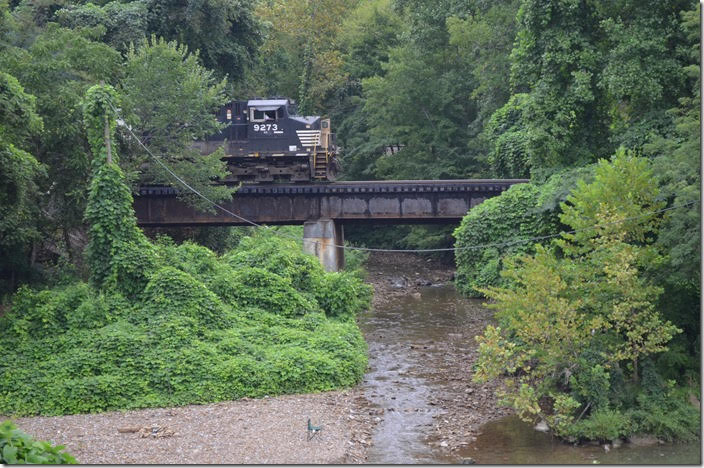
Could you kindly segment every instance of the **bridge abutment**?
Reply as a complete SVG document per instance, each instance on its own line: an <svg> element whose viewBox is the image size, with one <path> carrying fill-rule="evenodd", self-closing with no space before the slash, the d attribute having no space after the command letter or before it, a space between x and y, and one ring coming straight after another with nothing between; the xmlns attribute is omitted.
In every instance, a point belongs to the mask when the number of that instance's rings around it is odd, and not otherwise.
<svg viewBox="0 0 704 468"><path fill-rule="evenodd" d="M344 242L344 235L342 223L329 219L320 219L304 222L303 245L304 252L315 255L319 260L326 271L333 272L341 270L344 266L344 249L336 246L342 246Z"/></svg>

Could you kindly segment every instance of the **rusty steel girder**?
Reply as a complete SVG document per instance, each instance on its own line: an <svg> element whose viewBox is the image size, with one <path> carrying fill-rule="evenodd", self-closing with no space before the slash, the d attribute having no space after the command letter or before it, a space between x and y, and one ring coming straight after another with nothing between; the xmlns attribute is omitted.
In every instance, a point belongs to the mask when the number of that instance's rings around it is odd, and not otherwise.
<svg viewBox="0 0 704 468"><path fill-rule="evenodd" d="M344 222L381 221L401 223L456 223L474 206L486 199L500 194L514 184L528 182L524 179L499 180L480 180L412 181L366 181L340 182L324 184L248 185L241 187L231 200L219 204L239 217L260 224L302 224L307 221L322 219L331 219ZM204 213L196 210L177 199L175 190L167 187L141 187L139 196L135 198L135 209L139 225L144 226L245 225L249 223L220 210L213 213Z"/></svg>

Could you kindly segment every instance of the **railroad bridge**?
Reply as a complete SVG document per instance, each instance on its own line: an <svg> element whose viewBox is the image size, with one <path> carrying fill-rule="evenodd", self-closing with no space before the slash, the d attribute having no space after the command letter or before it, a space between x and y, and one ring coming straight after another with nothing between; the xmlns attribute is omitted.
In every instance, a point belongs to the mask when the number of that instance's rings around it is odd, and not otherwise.
<svg viewBox="0 0 704 468"><path fill-rule="evenodd" d="M299 184L243 185L233 196L231 200L219 203L222 207L242 218L258 224L281 224L304 225L304 250L317 256L327 271L338 271L344 264L344 250L338 247L344 242L344 225L352 223L391 223L400 224L423 223L458 223L470 209L486 199L500 194L514 184L529 182L525 179L470 179L464 180L356 181L347 181L323 184ZM148 227L250 225L246 221L219 210L213 213L201 212L178 200L174 190L168 187L142 187L135 201L135 210L139 226Z"/></svg>

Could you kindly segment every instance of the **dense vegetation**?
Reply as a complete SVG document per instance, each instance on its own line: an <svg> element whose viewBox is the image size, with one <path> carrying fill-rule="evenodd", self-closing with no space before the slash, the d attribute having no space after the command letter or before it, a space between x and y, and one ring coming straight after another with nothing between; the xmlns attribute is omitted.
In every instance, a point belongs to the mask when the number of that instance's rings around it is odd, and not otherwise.
<svg viewBox="0 0 704 468"><path fill-rule="evenodd" d="M53 446L49 443L44 441L35 441L28 435L18 429L9 421L5 421L0 426L0 463L7 464L77 464L76 460L69 454L63 451L64 446Z"/></svg>
<svg viewBox="0 0 704 468"><path fill-rule="evenodd" d="M667 440L697 438L700 414L688 403L686 392L674 388L675 381L668 381L660 375L652 356L666 350L668 342L681 330L664 318L655 305L663 291L647 273L665 260L653 242L662 220L660 211L666 203L658 200L658 192L648 161L620 151L611 162L602 159L596 167L593 182L588 184L582 181L561 206L560 220L572 230L544 246L536 245L534 255L521 255L507 258L502 273L509 285L480 288L493 302L499 327L489 326L478 339L480 355L476 367L475 379L482 380L502 377L505 385L501 397L526 420L541 418L559 435L565 437L609 440L639 432L653 433ZM630 189L626 192L622 190L623 183Z"/></svg>
<svg viewBox="0 0 704 468"><path fill-rule="evenodd" d="M7 337L36 362L31 343L41 341L60 356L83 340L160 339L143 328L154 303L172 303L171 292L190 291L176 315L158 319L182 331L194 357L213 352L222 338L201 333L202 329L225 330L276 325L302 330L319 316L321 327L352 327L349 318L365 301L355 276L313 273L301 279L265 255L290 265L307 264L290 243L247 229L193 229L173 235L207 244L216 254L190 243L149 242L130 220L126 184L174 182L148 156L132 133L198 189L216 201L232 196L232 190L209 183L226 171L217 152L205 158L193 153L190 142L218 129L212 111L228 99L281 94L296 99L303 113L331 115L341 148L344 175L347 179L525 177L531 181L472 209L456 232L458 288L471 295L485 294L496 301L502 329L485 333L486 377L500 371L526 384L526 392L507 400L526 415L549 419L555 431L567 437L601 438L638 429L680 439L691 436L692 409L681 404L687 393L700 398L700 270L699 5L687 0L469 0L190 0L179 3L150 0L106 1L0 0L0 291ZM397 227L346 232L347 238L378 246L427 248L453 245L452 227ZM565 321L562 312L599 321L588 330L570 329L587 350L617 348L624 353L614 361L596 353L582 355L566 368L557 335L532 342L523 334ZM115 130L114 150L122 156L110 165L96 151L99 131L83 122L114 114L103 101L110 98L125 122ZM633 340L614 314L628 305L636 317L647 317L653 346L627 352L618 347ZM590 237L555 235L625 216L638 216L638 223ZM55 363L79 369L72 379L107 376L85 385L111 389L112 366L94 375L92 366L75 359ZM249 346L261 346L256 363L267 377L278 374L255 332L237 339ZM523 331L513 315L530 311L542 300L552 304L549 316L527 314ZM515 344L531 370L500 360ZM161 365L158 355L127 358L125 366ZM153 382L138 381L142 397L160 395ZM550 278L567 289L537 296ZM327 381L341 383L357 371L347 370ZM631 163L649 177L631 181ZM114 88L93 88L94 98L85 100L88 89L102 81ZM205 209L203 202L182 191L180 197ZM612 278L602 265L631 274ZM223 281L223 271L237 279L238 289ZM134 387L127 387L120 398L132 401ZM602 246L613 254L599 265ZM309 348L291 338L298 354ZM94 195L103 190L117 198L100 199ZM667 209L653 218L640 216L657 209ZM636 188L648 197L633 200ZM388 144L401 150L388 155Z"/></svg>
<svg viewBox="0 0 704 468"><path fill-rule="evenodd" d="M177 245L165 237L152 244L136 226L129 189L114 152L108 158L103 129L114 129L116 93L109 85L99 85L89 88L84 107L88 137L95 155L86 213L91 238L86 255L91 282L75 281L49 289L20 288L13 298L12 307L0 320L0 344L5 353L0 369L0 413L20 415L63 414L158 406L171 406L286 393L321 391L356 384L366 369L366 345L355 322L355 314L369 305L370 289L353 272L325 273L315 257L305 255L297 242L280 239L265 231L241 239L238 247L219 256L207 248L188 242Z"/></svg>

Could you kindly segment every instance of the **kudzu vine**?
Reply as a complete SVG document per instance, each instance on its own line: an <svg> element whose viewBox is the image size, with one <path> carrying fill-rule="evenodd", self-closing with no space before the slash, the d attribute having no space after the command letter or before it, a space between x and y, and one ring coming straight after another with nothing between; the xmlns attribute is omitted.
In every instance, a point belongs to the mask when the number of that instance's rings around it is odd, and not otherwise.
<svg viewBox="0 0 704 468"><path fill-rule="evenodd" d="M94 155L93 164L93 176L90 184L88 201L85 213L85 219L90 225L89 231L90 239L86 254L92 280L98 287L105 288L113 286L130 296L142 290L147 281L147 273L155 263L155 254L150 244L137 226L136 219L132 208L133 200L123 172L117 163L118 157L113 151L109 161L107 148L114 137L116 122L116 114L114 110L118 104L117 92L110 86L101 84L92 87L87 91L83 106L85 124L89 142Z"/></svg>

